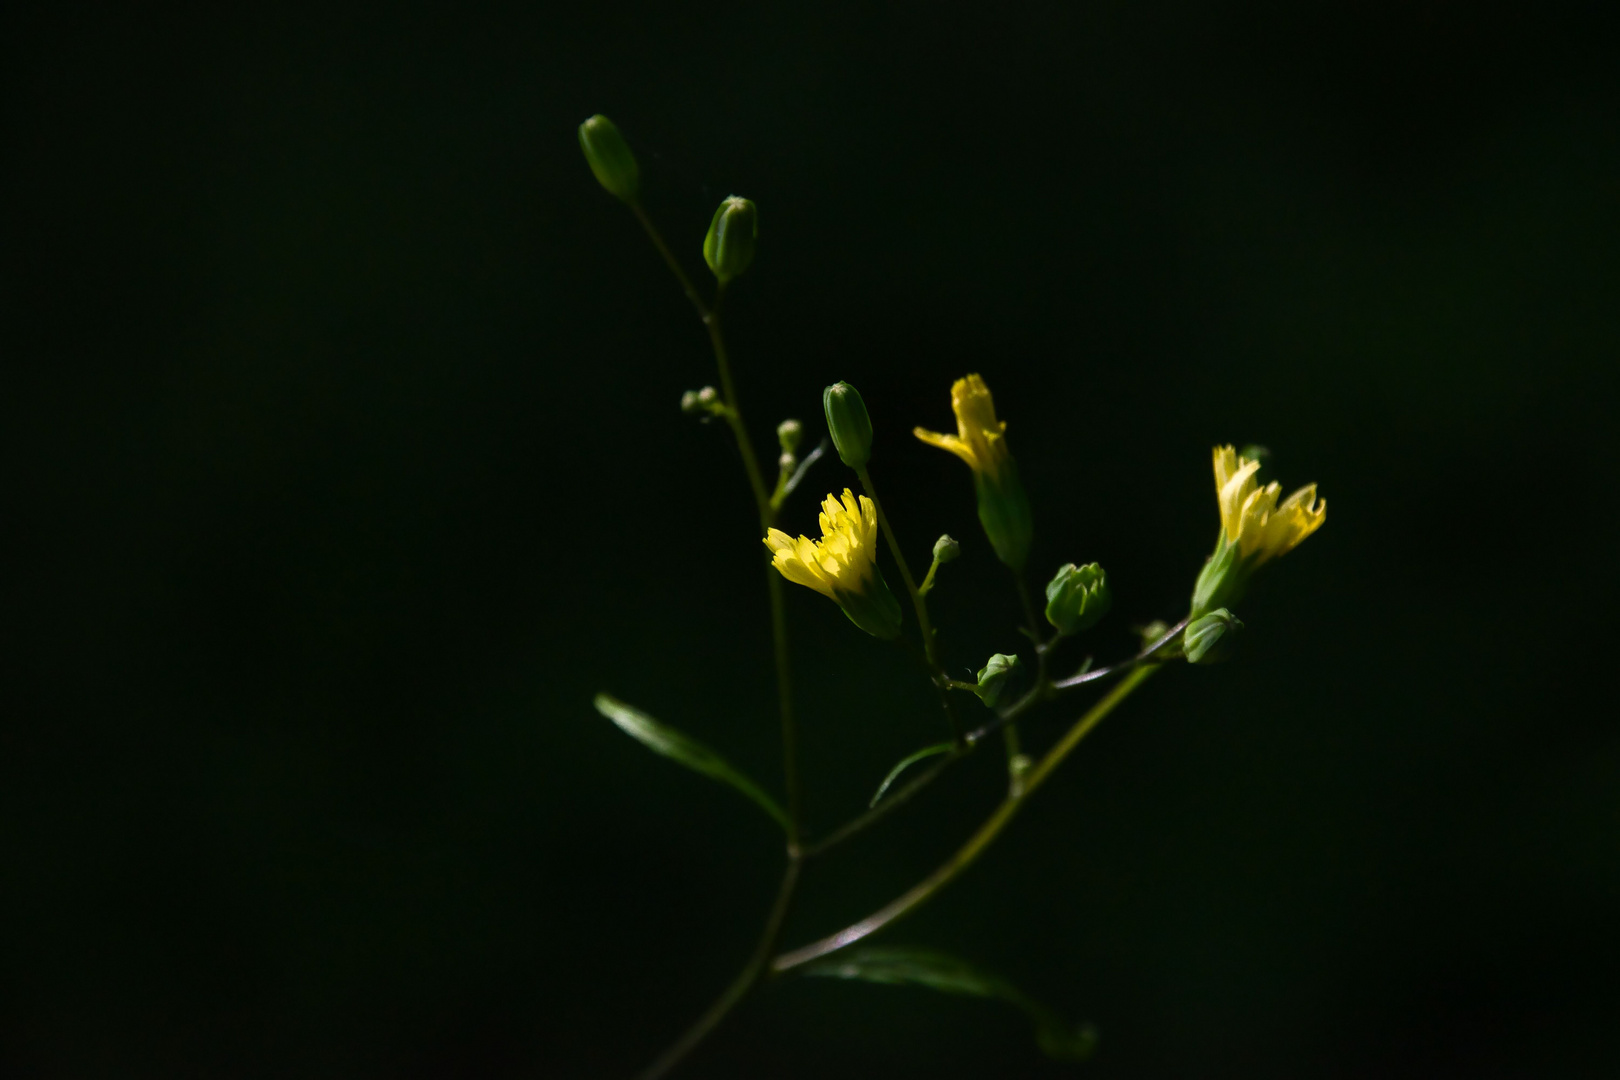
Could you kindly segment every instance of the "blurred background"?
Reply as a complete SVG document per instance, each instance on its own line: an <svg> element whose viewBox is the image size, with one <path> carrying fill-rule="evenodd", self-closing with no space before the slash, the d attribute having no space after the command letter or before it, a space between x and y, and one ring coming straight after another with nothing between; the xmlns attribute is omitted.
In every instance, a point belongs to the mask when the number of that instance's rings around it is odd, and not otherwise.
<svg viewBox="0 0 1620 1080"><path fill-rule="evenodd" d="M1114 580L1115 612L1071 658L1125 654L1132 624L1180 615L1217 526L1208 448L1263 442L1285 487L1320 482L1328 526L1264 575L1238 610L1250 628L1235 662L1162 674L1104 724L967 877L881 940L951 950L1100 1030L1098 1056L1083 1068L1046 1062L1017 1011L908 989L787 979L743 1008L681 1076L1611 1076L1620 997L1620 736L1606 672L1615 583L1618 88L1612 35L1579 5L1147 3L940 5L533 5L483 9L329 4L313 15L218 6L185 14L70 3L13 7L5 17L3 219L9 699L0 731L0 1071L11 1077L484 1077L629 1075L690 1022L742 963L774 890L781 859L773 825L732 792L646 753L590 708L606 689L705 740L774 790L778 751L753 513L727 432L680 415L680 392L715 380L703 331L629 214L592 181L574 127L595 111L614 117L641 156L647 204L693 272L713 206L734 192L760 205L760 251L729 309L741 400L768 461L776 421L798 416L817 440L822 385L854 381L877 424L873 474L915 559L945 530L965 547L934 596L948 664L962 673L1019 644L1011 585L977 529L967 469L910 437L913 424L950 429L949 383L974 370L991 384L1036 507L1035 585L1062 562L1101 560ZM866 639L820 596L790 590L811 827L825 831L860 807L891 763L939 736L928 688L903 652ZM785 938L797 945L865 914L935 866L999 798L1002 766L992 752L809 876ZM813 531L815 501L853 481L837 461L818 465L783 525ZM1026 727L1044 747L1080 702Z"/></svg>

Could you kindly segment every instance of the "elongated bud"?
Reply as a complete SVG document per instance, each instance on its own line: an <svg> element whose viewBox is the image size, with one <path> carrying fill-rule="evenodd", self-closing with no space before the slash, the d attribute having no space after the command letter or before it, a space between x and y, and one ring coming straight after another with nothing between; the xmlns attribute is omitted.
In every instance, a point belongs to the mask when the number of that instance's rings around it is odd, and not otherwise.
<svg viewBox="0 0 1620 1080"><path fill-rule="evenodd" d="M578 134L581 147L592 172L605 189L619 199L629 202L636 200L639 189L639 165L633 153L612 121L598 113L579 125Z"/></svg>
<svg viewBox="0 0 1620 1080"><path fill-rule="evenodd" d="M1049 622L1065 635L1078 633L1093 626L1107 613L1111 604L1111 595L1106 574L1097 562L1080 566L1070 563L1062 567L1046 587L1047 604L1045 615Z"/></svg>
<svg viewBox="0 0 1620 1080"><path fill-rule="evenodd" d="M861 395L854 387L846 382L841 381L825 388L823 400L828 430L841 459L846 465L857 470L863 468L871 457L872 425Z"/></svg>
<svg viewBox="0 0 1620 1080"><path fill-rule="evenodd" d="M994 654L987 662L986 666L978 672L976 693L987 707L993 707L999 699L1012 672L1021 667L1021 661L1016 655Z"/></svg>
<svg viewBox="0 0 1620 1080"><path fill-rule="evenodd" d="M933 558L935 562L942 565L955 560L960 554L960 544L948 534L941 534L933 548Z"/></svg>
<svg viewBox="0 0 1620 1080"><path fill-rule="evenodd" d="M1227 658L1233 649L1236 633L1243 629L1243 623L1225 608L1220 608L1188 624L1183 636L1183 650L1190 664L1213 663Z"/></svg>
<svg viewBox="0 0 1620 1080"><path fill-rule="evenodd" d="M757 236L757 211L751 200L731 195L716 210L704 242L703 252L706 263L723 285L743 273L753 261Z"/></svg>

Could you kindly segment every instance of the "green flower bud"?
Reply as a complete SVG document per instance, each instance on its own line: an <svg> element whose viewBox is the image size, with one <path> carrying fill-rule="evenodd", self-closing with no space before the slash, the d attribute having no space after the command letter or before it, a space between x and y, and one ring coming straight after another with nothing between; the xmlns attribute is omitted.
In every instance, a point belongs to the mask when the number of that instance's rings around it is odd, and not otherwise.
<svg viewBox="0 0 1620 1080"><path fill-rule="evenodd" d="M744 272L753 260L757 235L757 211L751 200L731 195L716 210L704 242L703 251L705 261L722 285Z"/></svg>
<svg viewBox="0 0 1620 1080"><path fill-rule="evenodd" d="M933 561L942 565L953 561L959 557L961 549L959 543L948 534L941 534L933 548Z"/></svg>
<svg viewBox="0 0 1620 1080"><path fill-rule="evenodd" d="M1237 631L1242 630L1244 624L1223 607L1195 620L1188 625L1183 635L1183 650L1189 663L1213 663L1227 658L1231 653Z"/></svg>
<svg viewBox="0 0 1620 1080"><path fill-rule="evenodd" d="M1021 667L1021 661L1016 655L994 654L987 662L986 666L978 672L976 693L987 707L994 707L1001 695L1007 680L1014 671Z"/></svg>
<svg viewBox="0 0 1620 1080"><path fill-rule="evenodd" d="M592 172L603 187L616 197L627 202L636 200L639 188L639 167L635 156L612 121L598 113L580 124L578 130L579 142Z"/></svg>
<svg viewBox="0 0 1620 1080"><path fill-rule="evenodd" d="M1076 634L1093 626L1107 613L1111 604L1111 593L1105 571L1096 563L1079 566L1072 563L1063 566L1045 588L1048 603L1044 612L1049 622L1064 635Z"/></svg>
<svg viewBox="0 0 1620 1080"><path fill-rule="evenodd" d="M680 401L681 412L690 415L700 412L699 396L697 391L689 389L682 394Z"/></svg>
<svg viewBox="0 0 1620 1080"><path fill-rule="evenodd" d="M801 442L802 432L802 426L797 419L788 419L781 422L777 429L779 445L784 455L793 455Z"/></svg>
<svg viewBox="0 0 1620 1080"><path fill-rule="evenodd" d="M859 391L846 382L841 381L825 388L823 400L828 430L841 459L847 466L858 470L864 467L870 458L872 435L872 425Z"/></svg>

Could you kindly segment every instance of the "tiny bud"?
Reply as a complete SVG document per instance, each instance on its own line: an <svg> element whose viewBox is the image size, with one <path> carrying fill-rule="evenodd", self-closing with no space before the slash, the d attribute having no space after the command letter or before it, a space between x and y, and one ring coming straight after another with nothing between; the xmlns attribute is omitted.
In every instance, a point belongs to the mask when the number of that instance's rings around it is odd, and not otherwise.
<svg viewBox="0 0 1620 1080"><path fill-rule="evenodd" d="M987 662L986 666L978 672L976 693L987 707L993 707L999 699L1007 680L1013 671L1021 667L1021 661L1016 655L994 654Z"/></svg>
<svg viewBox="0 0 1620 1080"><path fill-rule="evenodd" d="M1075 634L1093 626L1106 614L1111 604L1111 594L1105 571L1096 563L1079 566L1071 563L1063 566L1046 587L1047 604L1045 615L1049 622L1063 634Z"/></svg>
<svg viewBox="0 0 1620 1080"><path fill-rule="evenodd" d="M784 472L790 472L797 466L797 460L793 453L789 452L784 452L779 456L778 463L779 469Z"/></svg>
<svg viewBox="0 0 1620 1080"><path fill-rule="evenodd" d="M933 550L933 560L942 565L955 560L960 554L960 544L948 534L942 534L935 543Z"/></svg>
<svg viewBox="0 0 1620 1080"><path fill-rule="evenodd" d="M698 412L700 407L698 391L688 390L682 394L680 401L680 407L682 412L689 415Z"/></svg>
<svg viewBox="0 0 1620 1080"><path fill-rule="evenodd" d="M784 455L793 455L800 443L802 435L802 426L797 419L786 419L780 423L777 429L778 440Z"/></svg>
<svg viewBox="0 0 1620 1080"><path fill-rule="evenodd" d="M580 124L578 130L579 142L592 172L604 188L619 199L629 202L636 198L639 187L639 167L635 156L612 121L598 113Z"/></svg>
<svg viewBox="0 0 1620 1080"><path fill-rule="evenodd" d="M1183 633L1183 650L1189 663L1213 663L1225 659L1231 654L1236 634L1244 624L1223 607L1191 622Z"/></svg>
<svg viewBox="0 0 1620 1080"><path fill-rule="evenodd" d="M716 404L718 397L718 391L712 386L705 386L698 391L697 399L699 404L706 408L711 407Z"/></svg>
<svg viewBox="0 0 1620 1080"><path fill-rule="evenodd" d="M757 211L751 200L731 195L716 210L704 242L703 251L705 261L722 284L743 273L753 260L757 235Z"/></svg>
<svg viewBox="0 0 1620 1080"><path fill-rule="evenodd" d="M825 388L823 402L829 433L842 461L851 468L862 469L871 457L872 425L864 403L858 391L846 382L841 381Z"/></svg>

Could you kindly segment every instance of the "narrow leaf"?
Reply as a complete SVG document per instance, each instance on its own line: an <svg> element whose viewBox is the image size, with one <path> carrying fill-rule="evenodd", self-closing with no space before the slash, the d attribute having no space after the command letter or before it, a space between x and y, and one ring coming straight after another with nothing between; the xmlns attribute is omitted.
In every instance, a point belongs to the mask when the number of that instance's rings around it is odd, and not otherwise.
<svg viewBox="0 0 1620 1080"><path fill-rule="evenodd" d="M1033 999L1002 978L982 971L955 957L932 950L897 947L870 947L845 950L806 966L802 971L805 976L838 978L890 985L910 985L924 987L938 992L1004 1001L1026 1012L1035 1023L1037 1043L1048 1056L1065 1061L1081 1061L1092 1055L1098 1038L1090 1024L1070 1025L1049 1007Z"/></svg>
<svg viewBox="0 0 1620 1080"><path fill-rule="evenodd" d="M870 801L869 808L875 807L892 783L911 765L929 757L948 752L953 749L953 743L945 742L922 749L904 758L891 769Z"/></svg>
<svg viewBox="0 0 1620 1080"><path fill-rule="evenodd" d="M700 773L730 785L760 806L786 830L788 826L786 814L774 800L748 777L734 768L717 754L680 731L659 722L639 710L604 693L599 693L594 700L595 708L623 731L656 753L676 761Z"/></svg>

